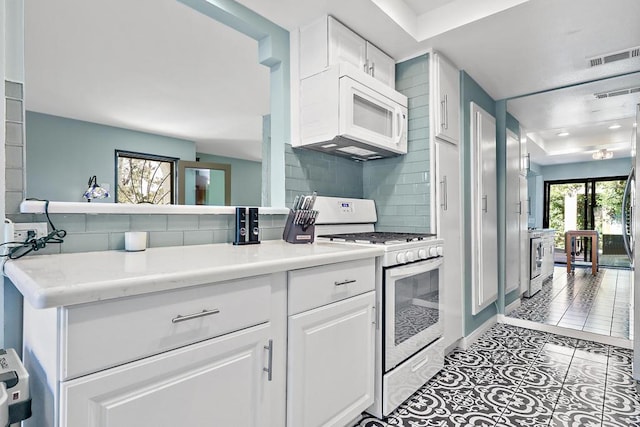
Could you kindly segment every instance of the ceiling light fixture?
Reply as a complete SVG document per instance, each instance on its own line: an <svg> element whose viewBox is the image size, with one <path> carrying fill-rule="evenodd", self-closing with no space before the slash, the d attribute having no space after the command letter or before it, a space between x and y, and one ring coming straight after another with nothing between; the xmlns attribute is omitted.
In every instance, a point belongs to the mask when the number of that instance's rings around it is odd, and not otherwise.
<svg viewBox="0 0 640 427"><path fill-rule="evenodd" d="M619 124L614 124L610 126L607 128L610 130L615 130L621 128L621 125Z"/></svg>
<svg viewBox="0 0 640 427"><path fill-rule="evenodd" d="M569 132L563 131L565 132L561 132L556 135L560 137L565 137L570 135Z"/></svg>
<svg viewBox="0 0 640 427"><path fill-rule="evenodd" d="M613 152L606 149L602 149L597 151L592 154L593 159L600 160L606 159L610 159L613 155Z"/></svg>

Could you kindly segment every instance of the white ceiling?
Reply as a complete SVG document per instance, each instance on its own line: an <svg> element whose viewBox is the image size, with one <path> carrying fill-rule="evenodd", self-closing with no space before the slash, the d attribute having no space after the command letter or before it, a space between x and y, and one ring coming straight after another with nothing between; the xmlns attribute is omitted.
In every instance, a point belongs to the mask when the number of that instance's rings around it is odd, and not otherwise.
<svg viewBox="0 0 640 427"><path fill-rule="evenodd" d="M27 108L87 120L167 134L197 141L199 150L247 158L249 152L259 156L260 116L268 112L268 71L257 64L257 44L190 10L174 0L115 0L111 2L59 0L55 2L31 0L26 3L26 38ZM330 13L398 60L408 59L433 47L441 51L482 86L495 99L503 99L632 71L640 70L640 58L592 68L587 66L587 59L595 55L640 45L640 3L636 0L616 0L610 3L599 0L438 0L430 2L413 0L239 0L242 4L291 31L325 13ZM548 123L535 126L541 131L557 125L558 119L550 114L535 114L540 108L522 106L523 112L514 113L525 125L547 119ZM444 13L459 9L466 13ZM434 25L423 25L431 19Z"/></svg>
<svg viewBox="0 0 640 427"><path fill-rule="evenodd" d="M614 158L631 156L631 145L634 129L636 107L640 102L640 92L598 99L595 95L615 90L640 87L640 72L622 77L614 78L515 99L508 101L508 110L515 116L519 118L522 125L526 127L530 148L533 143L537 144L539 149L530 150L533 161L542 165L557 164L591 160L594 152L604 148L613 151ZM616 129L608 129L612 125L621 126ZM567 136L557 135L563 132L569 132Z"/></svg>

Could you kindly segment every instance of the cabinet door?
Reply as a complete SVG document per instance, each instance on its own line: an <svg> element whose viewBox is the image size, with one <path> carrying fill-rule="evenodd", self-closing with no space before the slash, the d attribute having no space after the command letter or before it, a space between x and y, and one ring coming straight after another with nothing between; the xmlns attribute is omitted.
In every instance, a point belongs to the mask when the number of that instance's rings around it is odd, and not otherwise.
<svg viewBox="0 0 640 427"><path fill-rule="evenodd" d="M472 292L473 296L472 315L478 313L497 299L498 286L497 267L498 254L497 249L497 201L496 178L496 133L495 118L475 104L471 102L472 156L473 169L471 176L473 207L472 240Z"/></svg>
<svg viewBox="0 0 640 427"><path fill-rule="evenodd" d="M521 265L520 250L520 240L521 220L520 185L519 175L520 165L520 142L518 136L510 130L507 130L506 145L506 213L505 217L506 225L506 274L505 278L506 292L507 293L520 288L520 269Z"/></svg>
<svg viewBox="0 0 640 427"><path fill-rule="evenodd" d="M329 426L344 426L373 403L374 388L375 326L375 291L363 294L289 317L287 410L288 414L287 425L308 427Z"/></svg>
<svg viewBox="0 0 640 427"><path fill-rule="evenodd" d="M360 70L367 72L368 68L366 62L366 41L348 28L332 17L328 17L329 54L329 64L336 64L345 62L354 65Z"/></svg>
<svg viewBox="0 0 640 427"><path fill-rule="evenodd" d="M437 93L436 99L437 105L434 106L436 119L435 128L435 136L455 144L457 144L460 138L459 120L460 100L460 93L459 72L457 68L439 54L433 53L434 68L436 85L435 89Z"/></svg>
<svg viewBox="0 0 640 427"><path fill-rule="evenodd" d="M529 280L529 247L530 243L528 235L528 187L527 177L521 175L519 179L520 193L519 191L520 199L520 256L521 260L520 269L520 281L521 285L520 290L521 294L528 290Z"/></svg>
<svg viewBox="0 0 640 427"><path fill-rule="evenodd" d="M268 374L264 369L270 365L269 343L270 323L266 324L205 341L63 383L60 387L61 399L61 426L72 427L129 427L152 426L157 427L190 426L270 426L270 384Z"/></svg>
<svg viewBox="0 0 640 427"><path fill-rule="evenodd" d="M442 299L444 307L444 333L443 344L445 349L463 336L462 323L462 311L463 307L461 270L459 264L461 257L461 222L460 195L460 162L458 146L442 141L436 141L436 165L438 184L436 188L436 194L438 202L437 217L437 226L438 234L444 241L445 262L442 269L444 285L442 291Z"/></svg>
<svg viewBox="0 0 640 427"><path fill-rule="evenodd" d="M375 46L368 42L366 44L366 53L368 65L368 74L381 81L391 87L395 87L395 61Z"/></svg>

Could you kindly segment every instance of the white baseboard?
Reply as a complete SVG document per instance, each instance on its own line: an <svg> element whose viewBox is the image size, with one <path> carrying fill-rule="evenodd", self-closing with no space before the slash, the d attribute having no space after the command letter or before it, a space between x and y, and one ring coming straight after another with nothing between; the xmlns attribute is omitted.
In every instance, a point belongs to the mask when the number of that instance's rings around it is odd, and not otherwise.
<svg viewBox="0 0 640 427"><path fill-rule="evenodd" d="M521 299L519 298L507 306L505 308L505 315L517 309L521 306Z"/></svg>
<svg viewBox="0 0 640 427"><path fill-rule="evenodd" d="M483 334L496 324L498 319L498 315L494 315L479 327L475 329L472 333L467 336L462 338L459 342L459 347L464 350L466 350Z"/></svg>

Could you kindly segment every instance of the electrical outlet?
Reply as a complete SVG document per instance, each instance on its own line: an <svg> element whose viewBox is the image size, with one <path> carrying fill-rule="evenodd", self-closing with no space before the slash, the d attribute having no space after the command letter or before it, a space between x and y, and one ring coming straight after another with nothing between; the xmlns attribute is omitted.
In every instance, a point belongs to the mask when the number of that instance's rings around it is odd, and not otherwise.
<svg viewBox="0 0 640 427"><path fill-rule="evenodd" d="M37 239L42 237L46 237L48 233L48 225L45 221L40 223L13 223L13 242L23 242L27 240L27 239L31 240L33 238Z"/></svg>

